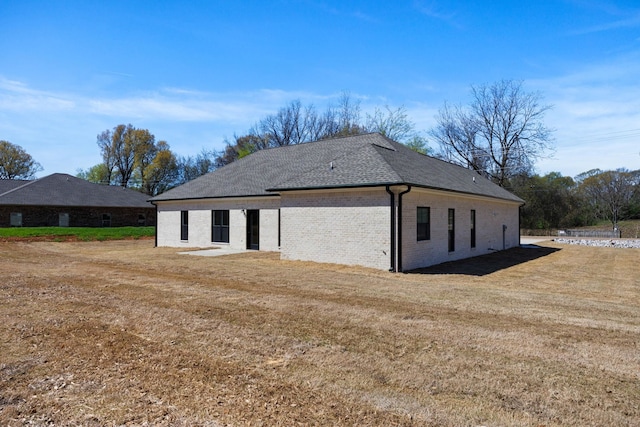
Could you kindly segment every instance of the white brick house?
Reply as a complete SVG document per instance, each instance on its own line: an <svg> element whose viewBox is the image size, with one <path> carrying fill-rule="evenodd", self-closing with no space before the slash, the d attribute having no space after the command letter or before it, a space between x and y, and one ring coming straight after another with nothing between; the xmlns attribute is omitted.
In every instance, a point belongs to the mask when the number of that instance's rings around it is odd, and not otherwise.
<svg viewBox="0 0 640 427"><path fill-rule="evenodd" d="M519 210L522 200L470 170L417 153L379 134L367 134L259 151L152 199L157 208L157 246L206 247L226 245L237 249L279 251L283 259L325 262L364 266L393 271L403 271L484 254L519 245Z"/></svg>

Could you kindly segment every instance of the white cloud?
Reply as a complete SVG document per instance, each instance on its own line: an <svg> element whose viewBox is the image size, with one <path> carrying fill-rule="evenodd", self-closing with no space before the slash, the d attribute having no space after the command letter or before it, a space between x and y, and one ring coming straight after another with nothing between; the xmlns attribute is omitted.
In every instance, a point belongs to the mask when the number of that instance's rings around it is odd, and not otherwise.
<svg viewBox="0 0 640 427"><path fill-rule="evenodd" d="M593 168L612 169L623 167L640 170L640 83L635 79L640 71L640 62L632 55L609 64L587 67L578 72L552 79L526 82L545 94L545 101L553 105L553 109L546 114L545 122L548 126L556 129L557 150L553 158L541 161L538 165L539 172L561 171L565 175L573 176Z"/></svg>
<svg viewBox="0 0 640 427"><path fill-rule="evenodd" d="M590 9L594 9L604 22L574 31L573 34L578 35L588 34L608 31L626 28L634 28L640 26L640 10L634 8L630 9L623 9L612 3L603 2L582 5Z"/></svg>
<svg viewBox="0 0 640 427"><path fill-rule="evenodd" d="M0 76L0 111L34 111L38 110L43 111L69 111L75 107L74 101L64 96L50 92L31 89L25 84L21 82L6 79Z"/></svg>
<svg viewBox="0 0 640 427"><path fill-rule="evenodd" d="M442 21L455 28L460 29L463 28L458 19L458 15L456 12L446 11L434 1L414 0L414 8L420 13L430 18Z"/></svg>
<svg viewBox="0 0 640 427"><path fill-rule="evenodd" d="M209 149L222 149L224 139L246 131L258 120L284 106L294 99L301 99L304 104L317 103L320 110L328 103L338 98L340 94L320 95L302 91L292 92L274 89L268 89L245 92L214 93L174 87L124 96L91 96L73 91L55 92L31 87L25 83L7 79L0 76L0 139L6 139L21 146L46 168L41 175L57 172L74 174L77 169L85 169L99 162L99 152L95 143L97 134L121 123L130 123L137 127L148 128L158 139L167 140L175 152L180 155L193 155L205 147Z"/></svg>

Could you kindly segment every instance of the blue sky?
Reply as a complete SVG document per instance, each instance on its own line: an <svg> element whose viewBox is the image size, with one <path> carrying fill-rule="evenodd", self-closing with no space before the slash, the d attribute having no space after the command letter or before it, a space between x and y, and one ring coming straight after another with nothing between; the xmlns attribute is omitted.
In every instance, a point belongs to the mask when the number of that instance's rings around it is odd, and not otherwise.
<svg viewBox="0 0 640 427"><path fill-rule="evenodd" d="M405 107L417 130L425 132L435 124L435 116L444 103L469 103L469 87L505 79L524 80L526 91L539 91L553 108L545 116L545 124L555 130L555 153L537 163L537 173L559 172L570 177L591 169L640 168L640 5L635 1L578 0L574 1L431 1L427 0L367 1L304 0L204 1L61 1L0 0L0 138L21 146L45 168L38 176L58 172L73 174L101 162L95 135L124 122L150 130L158 140L166 140L178 155L195 155L204 148L222 150L224 138L245 132L257 121L296 99L323 110L345 91L360 102L363 114L377 107Z"/></svg>

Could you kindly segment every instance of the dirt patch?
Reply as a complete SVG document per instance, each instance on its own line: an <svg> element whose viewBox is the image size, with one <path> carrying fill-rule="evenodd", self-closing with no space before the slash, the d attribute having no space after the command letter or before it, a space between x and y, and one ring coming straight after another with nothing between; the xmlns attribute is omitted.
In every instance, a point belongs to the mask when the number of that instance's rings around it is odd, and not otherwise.
<svg viewBox="0 0 640 427"><path fill-rule="evenodd" d="M476 264L452 264L425 274L395 274L363 268L279 260L278 254L257 252L216 257L179 256L176 249L154 248L151 240L96 242L16 242L0 244L0 425L77 425L437 425L448 426L507 425L601 425L638 426L640 411L637 407L640 357L640 273L637 262L640 251L544 244L536 255L524 248L484 258L481 264L498 263L500 255L509 260L492 269Z"/></svg>

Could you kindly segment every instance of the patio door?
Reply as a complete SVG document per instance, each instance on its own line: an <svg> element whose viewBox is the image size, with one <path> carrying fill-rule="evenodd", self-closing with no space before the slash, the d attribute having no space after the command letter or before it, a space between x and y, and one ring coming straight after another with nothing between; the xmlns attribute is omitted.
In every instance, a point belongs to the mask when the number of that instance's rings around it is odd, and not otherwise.
<svg viewBox="0 0 640 427"><path fill-rule="evenodd" d="M247 244L246 249L259 250L259 210L247 210L246 213L247 224L246 228L247 232L246 240Z"/></svg>

